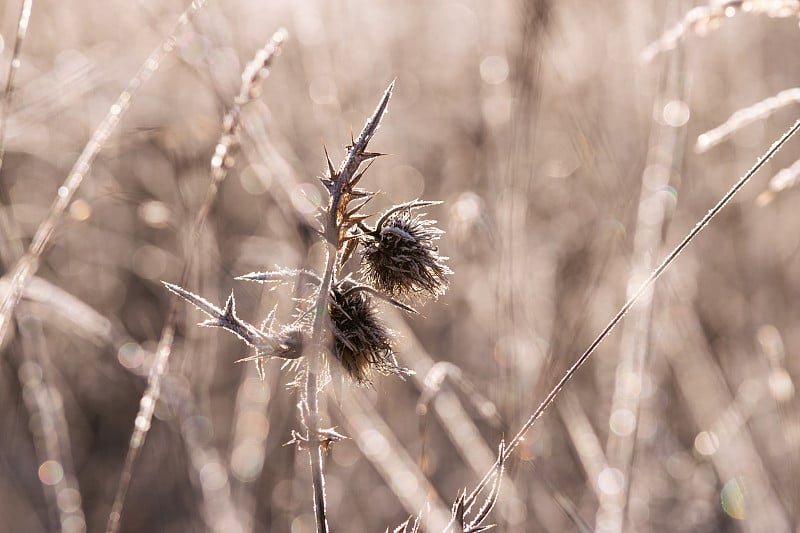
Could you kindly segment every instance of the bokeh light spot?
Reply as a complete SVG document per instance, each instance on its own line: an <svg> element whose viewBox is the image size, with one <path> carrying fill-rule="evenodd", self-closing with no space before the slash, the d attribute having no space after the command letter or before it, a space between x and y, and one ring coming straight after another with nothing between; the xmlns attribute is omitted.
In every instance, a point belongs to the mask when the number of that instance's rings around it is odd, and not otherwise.
<svg viewBox="0 0 800 533"><path fill-rule="evenodd" d="M151 201L146 201L139 206L138 213L140 219L148 225L155 228L163 228L168 225L170 218L170 209L166 204L160 201L153 200Z"/></svg>
<svg viewBox="0 0 800 533"><path fill-rule="evenodd" d="M509 72L509 65L504 56L492 55L484 58L480 64L480 75L484 82L493 85L501 84L508 78Z"/></svg>
<svg viewBox="0 0 800 533"><path fill-rule="evenodd" d="M670 209L674 209L677 204L678 197L678 193L676 189L670 185L664 185L659 192L663 199L664 199L665 203Z"/></svg>
<svg viewBox="0 0 800 533"><path fill-rule="evenodd" d="M391 480L393 485L396 487L399 493L406 493L418 490L418 482L415 476L411 472L403 471L393 475Z"/></svg>
<svg viewBox="0 0 800 533"><path fill-rule="evenodd" d="M744 520L746 516L747 493L743 478L736 478L727 482L722 489L720 497L721 505L724 512L733 518L739 520Z"/></svg>
<svg viewBox="0 0 800 533"><path fill-rule="evenodd" d="M227 483L227 478L224 467L216 462L209 462L202 467L199 474L200 481L205 489L210 490L218 490L224 487Z"/></svg>
<svg viewBox="0 0 800 533"><path fill-rule="evenodd" d="M337 90L334 80L328 76L318 76L309 83L309 95L313 102L320 105L334 104L337 100Z"/></svg>
<svg viewBox="0 0 800 533"><path fill-rule="evenodd" d="M254 481L258 476L262 469L264 458L264 454L263 447L256 442L252 441L248 441L243 443L235 448L232 454L231 461L231 469L234 476L238 479L245 482Z"/></svg>
<svg viewBox="0 0 800 533"><path fill-rule="evenodd" d="M619 469L611 467L607 467L602 470L598 476L597 483L598 488L604 493L612 496L620 493L624 486L624 475Z"/></svg>
<svg viewBox="0 0 800 533"><path fill-rule="evenodd" d="M38 475L40 480L43 484L52 486L60 483L63 479L64 473L62 465L58 461L48 460L41 464L38 470Z"/></svg>
<svg viewBox="0 0 800 533"><path fill-rule="evenodd" d="M658 190L669 182L669 169L662 165L658 164L651 164L646 167L643 173L643 181L646 187L647 187L651 190Z"/></svg>
<svg viewBox="0 0 800 533"><path fill-rule="evenodd" d="M316 531L315 520L314 516L309 514L302 514L294 519L291 524L291 533L312 533Z"/></svg>
<svg viewBox="0 0 800 533"><path fill-rule="evenodd" d="M244 190L253 195L260 195L267 191L271 184L271 175L266 167L262 165L254 164L245 168L239 175L240 182Z"/></svg>
<svg viewBox="0 0 800 533"><path fill-rule="evenodd" d="M291 194L291 201L295 208L302 213L307 214L313 213L321 204L321 196L320 192L313 184L307 183L301 183L295 187Z"/></svg>
<svg viewBox="0 0 800 533"><path fill-rule="evenodd" d="M688 106L683 100L671 100L664 105L662 113L663 122L667 125L674 127L680 127L686 124L690 117L690 111Z"/></svg>
<svg viewBox="0 0 800 533"><path fill-rule="evenodd" d="M398 203L406 201L410 199L422 197L425 186L425 180L420 171L413 167L408 165L397 165L385 172L375 175L375 182L378 189L387 195L389 199Z"/></svg>
<svg viewBox="0 0 800 533"><path fill-rule="evenodd" d="M82 199L78 199L71 204L69 210L70 217L74 220L79 221L85 221L90 217L92 212L91 207L87 201Z"/></svg>
<svg viewBox="0 0 800 533"><path fill-rule="evenodd" d="M21 383L27 386L34 386L41 382L43 375L43 371L40 365L34 362L26 361L20 367L18 371L18 376Z"/></svg>
<svg viewBox="0 0 800 533"><path fill-rule="evenodd" d="M719 439L715 433L710 431L703 431L698 433L694 442L695 449L702 455L709 456L717 452L719 448Z"/></svg>
<svg viewBox="0 0 800 533"><path fill-rule="evenodd" d="M609 423L610 428L616 435L623 436L631 435L634 431L636 427L636 418L633 412L628 409L618 409L612 413Z"/></svg>
<svg viewBox="0 0 800 533"><path fill-rule="evenodd" d="M377 460L385 458L389 452L389 446L384 436L379 431L370 429L364 431L361 436L362 442L363 440L364 453L370 457Z"/></svg>
<svg viewBox="0 0 800 533"><path fill-rule="evenodd" d="M143 364L145 352L137 343L129 342L124 344L118 349L117 358L121 365L129 369L134 369L138 368Z"/></svg>
<svg viewBox="0 0 800 533"><path fill-rule="evenodd" d="M81 497L78 490L71 488L66 488L57 492L57 505L62 512L70 513L80 511Z"/></svg>
<svg viewBox="0 0 800 533"><path fill-rule="evenodd" d="M73 515L65 517L62 522L61 527L62 533L84 533L86 530L86 525L85 520L81 513L80 515Z"/></svg>
<svg viewBox="0 0 800 533"><path fill-rule="evenodd" d="M782 368L775 368L770 374L768 380L768 384L770 392L773 397L777 402L782 403L786 402L792 399L794 395L794 387L792 379L788 372Z"/></svg>

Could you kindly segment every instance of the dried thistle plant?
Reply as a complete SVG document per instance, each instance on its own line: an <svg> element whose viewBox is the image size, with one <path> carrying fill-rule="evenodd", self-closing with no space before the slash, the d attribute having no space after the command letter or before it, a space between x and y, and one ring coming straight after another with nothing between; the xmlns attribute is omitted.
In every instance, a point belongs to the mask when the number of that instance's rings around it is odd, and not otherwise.
<svg viewBox="0 0 800 533"><path fill-rule="evenodd" d="M169 290L180 296L211 318L199 325L226 329L254 348L255 354L239 361L254 361L263 379L265 359L276 357L294 361L299 370L297 384L305 383L300 389L299 413L303 431L293 433L293 441L310 451L317 531L327 531L322 453L331 443L330 430L321 427L316 393L332 375L345 375L355 385L371 385L376 374L403 377L413 372L398 365L393 348L392 333L379 318L375 300L383 300L409 313L417 312L405 301L420 293L436 298L446 291L451 271L434 244L443 232L416 210L440 203L416 200L392 207L380 216L374 228L365 223L373 214L364 212L365 205L378 193L357 187L374 159L383 154L367 151L367 146L377 130L386 111L394 85L392 81L358 137L351 140L346 156L337 169L326 152L327 172L319 179L328 193L328 202L319 212L319 237L326 245L326 262L323 272L282 268L246 274L236 279L264 283L291 283L302 291L309 287L314 288L310 296L297 298L294 322L276 327L272 314L261 328L237 317L233 293L223 309L176 285L164 283ZM348 260L355 255L360 255L361 270L355 273L348 273Z"/></svg>
<svg viewBox="0 0 800 533"><path fill-rule="evenodd" d="M326 307L330 333L329 350L346 374L357 384L371 384L373 373L403 376L411 372L397 365L392 346L392 332L385 327L377 316L375 300L380 298L412 314L415 309L400 300L422 294L436 298L446 292L450 270L434 243L443 232L416 210L441 203L417 200L392 207L382 214L373 228L364 222L370 215L362 213L364 206L377 193L356 187L366 170L359 172L360 164L383 154L367 152L365 142L361 152L348 167L336 170L328 157L328 173L320 179L330 195L331 202L320 214L325 228L318 233L335 247L336 260L331 273ZM299 300L296 321L275 331L271 328L262 329L236 316L233 292L222 309L199 296L166 281L164 285L210 317L201 326L223 328L236 335L256 351L255 355L240 360L261 362L270 357L297 359L313 333L315 317L312 311L322 289L323 275L307 270L279 268L271 271L254 272L240 276L235 279L265 283L304 283L315 288L314 296ZM356 281L350 276L342 277L346 262L355 252L360 255L362 280ZM392 83L365 130L376 130L391 95ZM358 144L354 139L349 151ZM263 366L259 365L259 371L263 378ZM346 171L354 176L345 179ZM355 208L348 205L356 200Z"/></svg>

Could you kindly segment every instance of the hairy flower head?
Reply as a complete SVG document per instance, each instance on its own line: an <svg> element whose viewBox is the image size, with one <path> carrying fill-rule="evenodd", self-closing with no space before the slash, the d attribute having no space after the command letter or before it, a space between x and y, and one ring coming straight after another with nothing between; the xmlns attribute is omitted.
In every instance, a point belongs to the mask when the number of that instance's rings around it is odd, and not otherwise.
<svg viewBox="0 0 800 533"><path fill-rule="evenodd" d="M331 290L330 314L334 356L348 375L358 384L371 384L371 373L376 372L386 375L395 375L402 376L412 374L409 370L398 366L392 350L390 331L378 320L372 301L368 294L357 286L348 288L345 283Z"/></svg>
<svg viewBox="0 0 800 533"><path fill-rule="evenodd" d="M362 272L367 280L376 288L392 296L404 296L419 293L426 293L436 299L445 292L449 284L447 276L453 272L445 263L446 257L440 256L434 243L443 232L434 226L436 220L424 220L421 214L413 214L412 210L438 203L415 201L392 208L383 215L374 230L367 228L362 241L364 247L361 254Z"/></svg>

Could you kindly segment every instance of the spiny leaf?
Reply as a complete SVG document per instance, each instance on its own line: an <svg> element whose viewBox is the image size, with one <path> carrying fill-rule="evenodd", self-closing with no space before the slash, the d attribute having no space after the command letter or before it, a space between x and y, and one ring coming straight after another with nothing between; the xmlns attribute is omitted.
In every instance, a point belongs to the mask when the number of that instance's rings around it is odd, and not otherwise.
<svg viewBox="0 0 800 533"><path fill-rule="evenodd" d="M224 316L224 311L218 307L201 297L176 285L163 281L162 284L169 290L193 305L196 308L210 317L217 318L220 316Z"/></svg>
<svg viewBox="0 0 800 533"><path fill-rule="evenodd" d="M355 186L362 178L364 175L371 167L374 162L374 159L372 159L363 170L359 172L351 179L347 185L351 188Z"/></svg>
<svg viewBox="0 0 800 533"><path fill-rule="evenodd" d="M337 172L328 153L327 148L323 144L323 148L325 155L329 174L328 176L333 182L337 176Z"/></svg>
<svg viewBox="0 0 800 533"><path fill-rule="evenodd" d="M276 270L260 272L253 272L236 277L237 280L253 281L261 283L278 282L292 281L297 278L305 278L306 280L315 284L318 284L322 281L319 275L311 271L303 269L286 269L280 268Z"/></svg>

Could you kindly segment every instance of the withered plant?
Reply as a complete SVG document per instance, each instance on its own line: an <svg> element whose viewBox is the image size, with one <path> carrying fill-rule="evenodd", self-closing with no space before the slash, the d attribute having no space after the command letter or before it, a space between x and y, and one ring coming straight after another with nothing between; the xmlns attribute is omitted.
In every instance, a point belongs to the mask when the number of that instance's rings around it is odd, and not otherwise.
<svg viewBox="0 0 800 533"><path fill-rule="evenodd" d="M264 360L273 357L285 359L296 369L301 430L293 433L293 442L308 450L311 462L317 531L328 531L323 468L323 450L341 436L332 429L322 429L317 396L320 389L332 379L340 383L345 380L355 385L373 385L376 374L404 377L414 372L398 365L393 349L392 333L381 321L376 306L379 299L410 313L417 313L410 303L426 296L436 298L445 292L451 271L435 245L442 232L420 210L438 203L416 200L392 207L379 216L373 228L368 221L375 213L367 213L364 208L377 193L358 186L374 160L383 154L366 150L385 115L394 85L392 81L358 136L346 147L346 156L337 168L326 152L327 170L320 180L328 194L328 202L320 208L314 232L325 245L325 263L322 272L287 268L246 274L236 279L266 283L284 283L294 285L299 295L292 324L276 326L272 317L259 327L237 316L233 292L222 309L177 285L165 283L166 287L211 317L199 325L227 329L256 350L253 355L239 361L254 361L262 380L265 375Z"/></svg>

